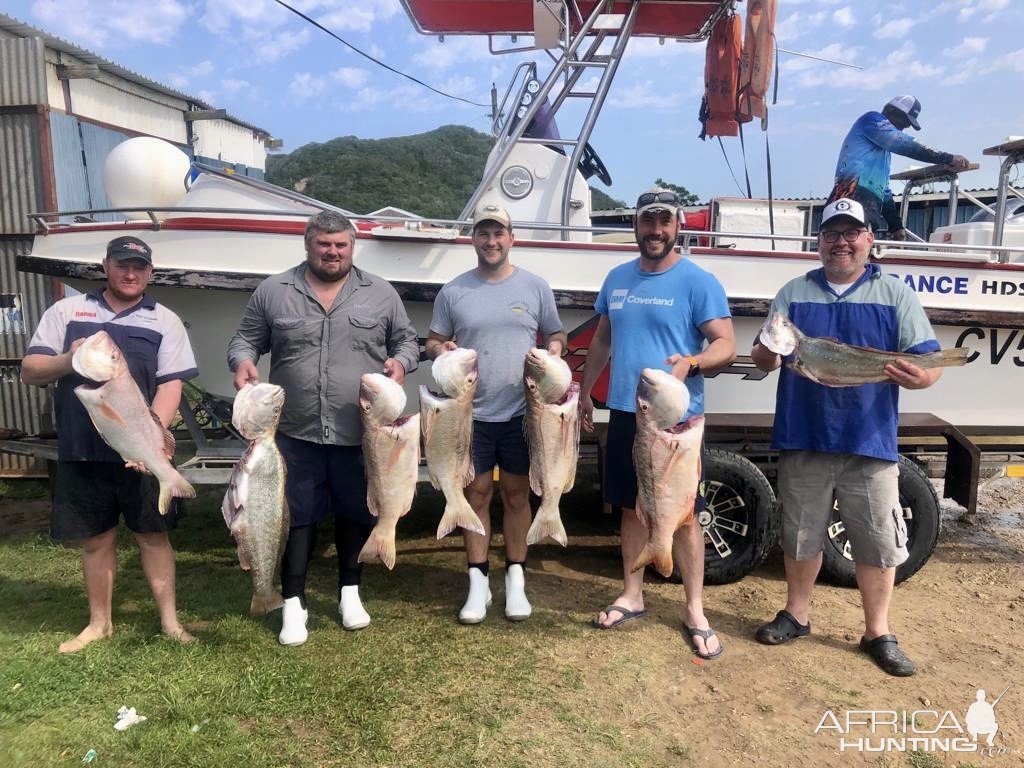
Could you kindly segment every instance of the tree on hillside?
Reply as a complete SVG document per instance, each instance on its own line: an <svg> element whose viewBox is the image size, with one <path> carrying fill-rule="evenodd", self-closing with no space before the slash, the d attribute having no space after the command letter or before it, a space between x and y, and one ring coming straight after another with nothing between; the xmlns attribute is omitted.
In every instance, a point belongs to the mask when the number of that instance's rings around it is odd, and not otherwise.
<svg viewBox="0 0 1024 768"><path fill-rule="evenodd" d="M591 196L591 209L595 211L600 210L609 210L617 208L624 208L628 207L626 203L611 197L600 190L590 186Z"/></svg>
<svg viewBox="0 0 1024 768"><path fill-rule="evenodd" d="M699 201L699 197L691 192L683 186L667 182L659 177L655 182L655 186L665 189L675 191L683 205L696 205Z"/></svg>

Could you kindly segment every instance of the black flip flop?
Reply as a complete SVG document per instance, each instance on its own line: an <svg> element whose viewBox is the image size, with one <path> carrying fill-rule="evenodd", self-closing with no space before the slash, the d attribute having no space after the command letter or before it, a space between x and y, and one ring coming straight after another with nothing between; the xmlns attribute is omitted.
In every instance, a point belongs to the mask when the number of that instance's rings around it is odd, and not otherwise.
<svg viewBox="0 0 1024 768"><path fill-rule="evenodd" d="M783 609L778 612L773 620L760 626L755 633L755 639L760 643L768 645L779 645L794 639L810 635L811 627L809 622L805 625L799 623L793 615Z"/></svg>
<svg viewBox="0 0 1024 768"><path fill-rule="evenodd" d="M632 611L619 605L612 604L605 607L603 611L606 615L615 612L619 613L620 617L608 625L601 624L597 615L591 622L595 628L605 630L612 629L618 627L624 623L636 619L642 618L647 615L645 610Z"/></svg>

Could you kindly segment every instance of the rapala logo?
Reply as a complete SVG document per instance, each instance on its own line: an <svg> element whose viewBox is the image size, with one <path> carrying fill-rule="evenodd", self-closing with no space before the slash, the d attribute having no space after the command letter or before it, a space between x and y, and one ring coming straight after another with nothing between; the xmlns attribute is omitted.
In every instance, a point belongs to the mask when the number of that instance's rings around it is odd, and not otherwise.
<svg viewBox="0 0 1024 768"><path fill-rule="evenodd" d="M96 318L98 313L94 312L81 311L75 311L74 317L77 318L83 317Z"/></svg>

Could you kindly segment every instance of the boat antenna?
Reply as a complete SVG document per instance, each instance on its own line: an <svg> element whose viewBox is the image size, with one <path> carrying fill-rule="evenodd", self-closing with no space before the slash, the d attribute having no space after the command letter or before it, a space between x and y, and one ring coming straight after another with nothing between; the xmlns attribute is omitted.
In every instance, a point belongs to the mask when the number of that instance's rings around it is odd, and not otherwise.
<svg viewBox="0 0 1024 768"><path fill-rule="evenodd" d="M489 105L477 102L442 91L414 77L392 67L361 50L340 37L336 34L305 14L281 0L274 0L280 5L329 35L356 53L383 68L391 72L409 80L433 92L451 99L469 104L473 106L485 107Z"/></svg>
<svg viewBox="0 0 1024 768"><path fill-rule="evenodd" d="M839 60L827 58L793 50L784 49L780 47L776 46L776 51L787 54L814 60L846 67L863 71L864 67Z"/></svg>

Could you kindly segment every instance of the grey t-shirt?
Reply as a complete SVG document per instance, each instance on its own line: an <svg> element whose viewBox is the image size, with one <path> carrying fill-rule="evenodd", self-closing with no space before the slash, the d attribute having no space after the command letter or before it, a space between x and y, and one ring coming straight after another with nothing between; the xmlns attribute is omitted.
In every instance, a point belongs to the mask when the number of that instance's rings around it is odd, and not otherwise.
<svg viewBox="0 0 1024 768"><path fill-rule="evenodd" d="M473 271L461 274L442 287L435 300L430 330L440 335L454 339L459 346L476 350L478 355L479 380L474 401L474 419L489 422L503 422L525 412L523 381L525 354L538 343L538 331L543 338L562 329L551 288L543 278L517 267L512 275L498 282L486 282Z"/></svg>

